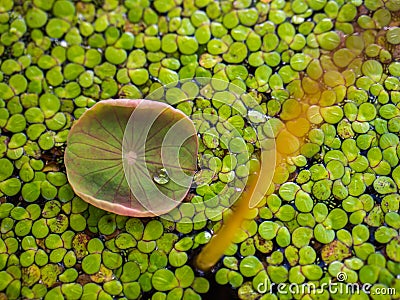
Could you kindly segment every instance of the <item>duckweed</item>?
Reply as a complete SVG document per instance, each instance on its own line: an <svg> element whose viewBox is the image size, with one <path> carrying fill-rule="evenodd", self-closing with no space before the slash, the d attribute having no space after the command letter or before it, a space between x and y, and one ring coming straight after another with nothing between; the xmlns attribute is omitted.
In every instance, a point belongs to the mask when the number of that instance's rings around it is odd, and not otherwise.
<svg viewBox="0 0 400 300"><path fill-rule="evenodd" d="M257 289L260 283L297 283L337 281L339 273L346 274L347 282L372 284L371 293L380 288L398 288L399 260L399 192L400 184L399 151L400 110L398 47L400 36L397 20L400 7L396 1L248 1L223 2L203 1L105 1L36 0L32 1L0 1L0 299L89 299L93 298L210 299L222 294L225 299L264 299L284 296L266 294ZM96 208L80 199L68 183L63 159L69 129L82 114L101 99L148 99L165 102L179 109L195 122L199 140L198 172L183 204L165 216L142 219L118 216ZM209 272L199 272L193 262L196 255L222 231L224 225L237 211L231 206L245 187L247 177L260 167L260 149L270 149L273 138L277 149L275 162L269 161L269 168L275 171L262 199L246 212L222 258ZM323 298L334 297L325 289Z"/></svg>

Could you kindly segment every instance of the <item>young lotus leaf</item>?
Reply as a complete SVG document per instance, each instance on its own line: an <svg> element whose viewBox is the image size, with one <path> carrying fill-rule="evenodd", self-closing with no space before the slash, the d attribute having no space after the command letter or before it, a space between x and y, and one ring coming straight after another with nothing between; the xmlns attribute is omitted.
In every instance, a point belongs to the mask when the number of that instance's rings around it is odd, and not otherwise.
<svg viewBox="0 0 400 300"><path fill-rule="evenodd" d="M198 144L195 128L192 122L181 112L163 103L147 100L117 100L101 101L85 112L72 128L69 133L65 155L65 162L68 179L76 194L86 201L98 207L117 214L141 217L160 215L169 211L178 205L188 191L192 181L192 177L197 167L196 161Z"/></svg>

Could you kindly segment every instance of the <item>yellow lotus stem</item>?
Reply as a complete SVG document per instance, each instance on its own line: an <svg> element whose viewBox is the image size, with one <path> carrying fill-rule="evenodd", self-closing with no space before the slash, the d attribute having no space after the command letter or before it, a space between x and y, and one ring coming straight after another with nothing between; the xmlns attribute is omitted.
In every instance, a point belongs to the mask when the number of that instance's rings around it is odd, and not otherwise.
<svg viewBox="0 0 400 300"><path fill-rule="evenodd" d="M304 143L304 138L311 128L311 125L306 116L308 99L303 98L301 102L294 100L288 101L282 112L286 120L286 124L287 128L282 130L278 135L275 141L275 146L277 151L276 155L270 151L261 151L261 169L249 176L245 189L236 203L233 208L233 212L223 224L219 230L211 239L209 243L205 246L197 257L195 262L197 267L204 271L210 270L218 261L232 242L237 232L241 227L243 222L251 209L255 207L265 195L268 189L268 183L272 181L275 168L292 156L297 155L301 147Z"/></svg>
<svg viewBox="0 0 400 300"><path fill-rule="evenodd" d="M223 255L225 251L230 245L234 237L251 208L249 204L256 187L259 175L258 172L249 176L246 187L235 205L233 214L228 219L222 226L218 232L212 237L210 241L202 250L196 259L196 266L203 271L208 271L214 266Z"/></svg>

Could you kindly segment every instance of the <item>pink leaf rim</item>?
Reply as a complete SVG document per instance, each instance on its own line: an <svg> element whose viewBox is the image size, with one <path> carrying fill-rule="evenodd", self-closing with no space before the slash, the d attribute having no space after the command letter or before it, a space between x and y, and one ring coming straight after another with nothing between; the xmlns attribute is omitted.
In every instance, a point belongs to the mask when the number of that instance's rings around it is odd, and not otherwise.
<svg viewBox="0 0 400 300"><path fill-rule="evenodd" d="M136 198L132 192L132 185L127 183L123 165L123 154L122 147L126 126L135 109L140 105L145 103L163 110L163 114L170 114L179 120L184 120L188 130L194 134L191 140L194 150L192 168L189 173L193 176L196 171L198 147L197 133L193 123L185 114L169 105L158 101L138 99L112 99L100 101L90 108L75 122L70 130L67 140L67 146L64 155L64 161L69 182L76 195L85 201L97 207L116 214L137 217L153 217L167 213L181 203L190 189L190 185L185 188L180 197L174 200L175 205L166 209L150 210L141 204L141 200ZM115 187L119 187L114 192L114 197L111 202L109 198L96 196L98 192L90 192L90 186L95 185L95 180L88 182L87 175L92 173L87 169L96 169L96 165L106 165L109 163L105 170L114 168L115 173L110 180L114 180L117 175L119 180ZM99 139L97 144L90 139L97 139L91 133L97 129L101 130L108 135L108 139ZM83 154L79 150L81 146L87 150ZM118 112L123 112L122 121ZM95 157L100 154L105 154L105 157ZM96 163L87 163L91 159ZM98 168L99 173L105 171ZM98 119L103 116L106 120ZM107 125L111 122L112 126Z"/></svg>

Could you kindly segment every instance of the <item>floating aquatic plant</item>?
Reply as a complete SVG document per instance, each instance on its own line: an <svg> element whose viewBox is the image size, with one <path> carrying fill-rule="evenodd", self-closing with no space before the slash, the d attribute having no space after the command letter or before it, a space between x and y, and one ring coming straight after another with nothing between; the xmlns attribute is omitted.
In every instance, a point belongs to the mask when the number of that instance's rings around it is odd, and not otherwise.
<svg viewBox="0 0 400 300"><path fill-rule="evenodd" d="M196 169L197 141L196 131L191 121L181 112L159 102L144 100L106 100L98 103L83 114L70 130L65 155L65 164L69 181L76 194L86 201L103 209L120 214L141 217L159 215L166 213L174 208L186 195L191 183L191 179Z"/></svg>
<svg viewBox="0 0 400 300"><path fill-rule="evenodd" d="M329 289L319 290L321 298L350 297L391 299L399 295L399 188L400 74L398 12L400 8L397 0L363 0L341 1L310 0L214 1L205 0L105 1L38 0L24 1L0 0L0 299L90 299L137 298L166 299L252 299L286 298L293 294L289 284L313 283L320 288L331 281L344 291L347 284L371 284L370 295L361 290L359 295L334 295ZM153 92L181 81L187 81L169 93L169 101L182 94L190 100L176 103L165 101L192 119L198 130L199 154L197 158L198 171L186 199L161 218L143 219L113 214L89 204L76 195L67 180L63 158L68 134L74 122L99 101L118 98L155 100ZM258 168L260 148L257 138L275 140L281 141L272 183L265 186L267 192L236 227L236 234L211 272L197 272L193 264L196 255L202 251L238 211L233 205L246 185L246 178ZM251 107L246 97L232 100L231 86L238 86L258 104ZM170 181L171 170L160 168L154 185ZM218 80L216 85L199 87L192 79L200 77ZM282 291L257 289L265 284L286 284ZM315 294L299 291L294 298L314 298ZM218 102L207 97L218 92L221 96ZM386 291L397 295L377 295L378 289ZM230 140L237 153L228 150ZM262 120L261 126L253 126L256 120Z"/></svg>

